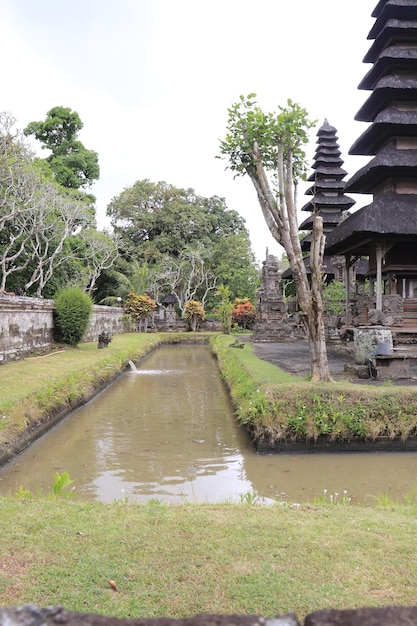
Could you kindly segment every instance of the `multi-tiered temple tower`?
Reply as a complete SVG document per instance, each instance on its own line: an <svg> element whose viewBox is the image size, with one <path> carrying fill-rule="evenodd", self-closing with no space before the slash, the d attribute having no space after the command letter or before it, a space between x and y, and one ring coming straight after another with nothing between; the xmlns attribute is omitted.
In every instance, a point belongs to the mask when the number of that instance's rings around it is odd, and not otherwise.
<svg viewBox="0 0 417 626"><path fill-rule="evenodd" d="M351 207L355 204L354 200L345 194L345 183L344 179L347 173L342 167L343 163L339 146L336 128L330 125L326 119L317 132L317 146L312 167L313 171L307 180L313 183L305 193L312 197L300 210L311 212L299 227L300 231L313 229L313 214L316 210L323 219L323 230L326 238L341 221ZM328 280L333 278L342 282L347 283L346 265L343 257L325 255L323 262L323 268ZM302 251L310 251L312 234L308 234L302 241ZM349 275L351 284L356 280L355 267L350 269ZM308 258L305 263L308 265Z"/></svg>
<svg viewBox="0 0 417 626"><path fill-rule="evenodd" d="M306 194L312 196L310 200L300 210L310 212L310 216L306 218L300 226L299 230L313 230L313 212L318 211L323 220L323 231L326 236L338 225L342 218L342 214L356 203L353 199L345 195L345 184L343 180L347 172L342 168L343 162L338 142L337 130L325 120L317 133L317 146L312 167L313 171L307 180L313 182L312 186L307 189ZM302 249L305 251L310 249L311 235L307 235L302 242Z"/></svg>
<svg viewBox="0 0 417 626"><path fill-rule="evenodd" d="M354 119L371 123L351 148L350 153L374 157L347 182L345 190L352 193L372 194L373 198L370 203L344 221L328 235L326 253L344 255L348 264L353 257L364 256L369 257L369 276L376 288L376 311L382 311L382 293L400 294L404 301L417 298L417 0L380 0L371 15L377 19L368 36L373 42L364 59L365 63L373 65L358 87L372 92Z"/></svg>

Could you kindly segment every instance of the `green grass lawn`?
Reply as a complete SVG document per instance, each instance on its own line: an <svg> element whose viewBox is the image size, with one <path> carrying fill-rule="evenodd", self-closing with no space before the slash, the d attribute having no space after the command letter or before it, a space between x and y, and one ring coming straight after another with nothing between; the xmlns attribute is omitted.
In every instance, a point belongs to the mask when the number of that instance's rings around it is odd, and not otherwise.
<svg viewBox="0 0 417 626"><path fill-rule="evenodd" d="M59 499L0 500L2 527L0 538L0 605L18 605L31 601L39 606L62 605L69 610L125 617L180 616L217 612L270 616L294 610L299 619L309 612L323 608L351 608L360 606L411 605L417 603L416 507L368 508L343 506L299 507L232 505L194 505L168 506L158 503L136 505L123 502L108 504L88 504ZM109 581L114 581L117 591L112 588Z"/></svg>
<svg viewBox="0 0 417 626"><path fill-rule="evenodd" d="M51 352L41 355L34 355L25 359L5 364L0 366L0 404L18 400L33 393L54 381L65 378L77 371L91 369L101 365L119 366L123 358L127 361L130 355L140 354L158 343L160 336L156 334L151 335L139 334L121 334L115 336L107 348L99 351L96 342L83 343L74 348L66 346L61 349L57 346Z"/></svg>

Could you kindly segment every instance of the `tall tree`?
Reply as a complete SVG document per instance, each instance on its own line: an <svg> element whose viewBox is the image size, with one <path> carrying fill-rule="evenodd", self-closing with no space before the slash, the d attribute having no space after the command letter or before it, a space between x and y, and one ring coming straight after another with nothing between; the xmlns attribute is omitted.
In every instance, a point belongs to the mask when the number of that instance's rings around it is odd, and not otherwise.
<svg viewBox="0 0 417 626"><path fill-rule="evenodd" d="M161 277L167 277L166 288L178 283L176 276L182 275L180 283L184 284L184 273L189 272L196 281L196 267L190 260L189 251L198 251L198 256L205 261L200 268L206 277L210 276L230 287L233 297L253 297L258 282L258 272L244 220L236 211L228 210L224 199L215 196L208 198L198 196L193 189L180 189L164 182L153 183L148 180L140 180L113 199L107 209L121 252L125 259L145 263ZM205 299L206 308L213 309L215 297L212 287L207 293L201 282L196 297ZM152 293L162 283L153 281ZM110 295L102 292L103 297Z"/></svg>
<svg viewBox="0 0 417 626"><path fill-rule="evenodd" d="M77 284L88 290L94 289L98 273L113 262L115 255L115 245L105 233L98 233L91 228L91 211L88 203L82 202L65 189L45 178L43 168L39 168L21 133L14 129L15 120L9 113L0 113L0 285L3 289L9 281L9 289L21 285L39 295L53 296L57 287L67 284Z"/></svg>
<svg viewBox="0 0 417 626"><path fill-rule="evenodd" d="M324 331L322 290L323 280L322 262L325 242L322 219L317 213L313 213L313 228L311 250L311 285L308 280L299 238L296 204L297 183L306 171L305 155L302 147L308 140L307 132L314 124L309 118L305 109L288 99L287 107L279 107L278 113L264 113L256 103L256 93L243 97L228 110L227 136L220 144L221 154L229 159L229 167L238 175L248 175L254 185L265 220L272 235L286 251L296 286L297 296L308 338L312 380L331 380L328 363Z"/></svg>
<svg viewBox="0 0 417 626"><path fill-rule="evenodd" d="M43 149L48 149L52 153L45 159L49 164L57 183L66 188L76 190L89 189L94 181L99 178L99 166L97 153L92 150L88 150L78 138L79 133L84 126L77 112L65 107L57 106L48 111L45 121L33 121L23 130L26 136L32 135L43 144Z"/></svg>
<svg viewBox="0 0 417 626"><path fill-rule="evenodd" d="M256 299L256 292L260 284L260 270L258 266L250 244L249 237L242 234L236 235L232 234L227 237L222 237L213 245L212 266L216 274L218 285L226 285L230 290L230 295L231 299L248 297L253 303Z"/></svg>
<svg viewBox="0 0 417 626"><path fill-rule="evenodd" d="M205 198L197 195L193 189L180 189L164 182L153 183L148 180L140 180L113 199L106 212L111 218L111 224L120 241L120 247L127 258L134 258L151 263L156 263L165 256L179 257L182 251L190 247L211 247L219 238L246 232L243 218L235 211L227 210L224 199L217 197Z"/></svg>
<svg viewBox="0 0 417 626"><path fill-rule="evenodd" d="M217 278L209 263L207 263L205 257L208 254L203 250L190 250L182 251L180 259L166 256L153 273L151 285L151 289L158 302L168 293L174 293L177 298L177 305L183 317L185 313L187 302L198 299L200 300L203 307L210 292L216 288Z"/></svg>

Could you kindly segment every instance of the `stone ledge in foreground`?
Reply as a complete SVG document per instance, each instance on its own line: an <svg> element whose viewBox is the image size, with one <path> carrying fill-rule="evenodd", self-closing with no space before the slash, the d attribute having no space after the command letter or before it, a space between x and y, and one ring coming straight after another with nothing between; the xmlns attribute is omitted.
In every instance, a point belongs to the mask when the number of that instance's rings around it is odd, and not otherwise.
<svg viewBox="0 0 417 626"><path fill-rule="evenodd" d="M0 626L147 626L303 626L292 612L282 615L267 619L254 615L230 615L202 614L183 619L157 618L120 619L106 616L71 612L59 606L42 609L30 604L19 607L0 607ZM331 609L313 612L305 617L304 626L415 626L417 622L417 606L393 606L380 608L362 608L346 610Z"/></svg>

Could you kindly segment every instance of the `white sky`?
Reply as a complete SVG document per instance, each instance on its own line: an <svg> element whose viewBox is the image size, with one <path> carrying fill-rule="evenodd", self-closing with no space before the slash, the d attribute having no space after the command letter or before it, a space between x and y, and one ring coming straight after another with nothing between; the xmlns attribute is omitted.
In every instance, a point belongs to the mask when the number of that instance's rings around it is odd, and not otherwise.
<svg viewBox="0 0 417 626"><path fill-rule="evenodd" d="M176 0L0 0L1 111L11 111L22 129L30 122L45 119L47 111L56 106L69 107L78 112L84 124L80 137L86 147L98 152L101 171L100 180L92 187L97 199L99 227L106 224L106 207L113 197L138 180L165 181L175 186L194 188L199 195L225 197L228 208L236 210L245 218L257 259L264 260L267 246L271 254L281 254L281 250L267 230L250 180L234 179L225 162L214 158L219 154L219 142L226 134L227 108L241 96L255 91L262 109L273 110L290 98L305 107L318 124L312 132L307 154L309 162L313 162L317 130L325 118L337 129L348 178L362 166L363 158L348 155L349 148L367 126L352 119L369 94L356 89L369 67L361 62L371 43L366 38L374 21L370 15L378 0ZM305 205L304 186L300 189L299 206ZM367 199L358 198L356 209L367 203Z"/></svg>

